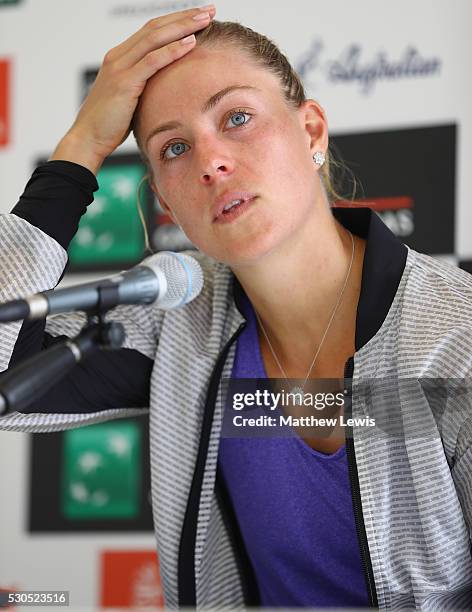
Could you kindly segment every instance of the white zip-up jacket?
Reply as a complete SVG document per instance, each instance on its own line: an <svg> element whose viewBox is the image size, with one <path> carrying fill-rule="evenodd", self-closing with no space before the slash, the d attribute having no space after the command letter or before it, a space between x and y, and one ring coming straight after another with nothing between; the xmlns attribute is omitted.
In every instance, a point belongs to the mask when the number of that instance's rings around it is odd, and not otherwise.
<svg viewBox="0 0 472 612"><path fill-rule="evenodd" d="M367 239L356 327L356 351L346 364L346 387L352 391L345 416L377 418L376 431L363 427L348 428L346 444L354 511L370 605L385 609L415 608L425 610L472 609L472 393L468 390L472 369L472 277L466 272L401 245L376 214L367 209L335 209L333 214L351 231ZM75 395L71 384L65 388L72 405L60 411L52 393L34 403L34 410L24 414L14 413L0 418L1 429L30 432L56 431L140 413L149 407L153 516L166 606L237 607L257 603L257 586L216 466L223 411L222 378L230 377L237 337L246 323L237 306L240 288L229 268L197 252L206 279L202 293L183 309L163 312L152 306L118 306L109 317L123 322L127 334L124 348L116 352L133 361L137 379L145 368L148 387L133 403L123 391L101 405ZM66 248L96 184L88 170L67 162L50 162L36 171L14 213L0 216L0 302L55 287L67 262ZM21 322L0 325L0 370L5 370L21 345ZM48 338L77 335L85 319L79 313L48 317L45 332ZM93 378L93 366L77 369L77 376Z"/></svg>

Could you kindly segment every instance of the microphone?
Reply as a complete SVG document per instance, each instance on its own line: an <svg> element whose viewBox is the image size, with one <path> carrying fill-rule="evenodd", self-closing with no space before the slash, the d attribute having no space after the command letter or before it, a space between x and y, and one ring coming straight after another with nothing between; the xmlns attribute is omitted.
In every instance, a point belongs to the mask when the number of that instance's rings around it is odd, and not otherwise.
<svg viewBox="0 0 472 612"><path fill-rule="evenodd" d="M157 307L167 310L181 307L194 299L200 292L203 286L203 275L200 265L194 258L184 254L167 251L162 251L147 258L135 267L111 277L66 288L49 290L35 294L27 298L14 300L0 305L0 323L26 319L30 320L45 318L47 315L72 311L94 311L100 307L102 295L106 294L106 308L110 309L120 304L148 304L155 303Z"/></svg>

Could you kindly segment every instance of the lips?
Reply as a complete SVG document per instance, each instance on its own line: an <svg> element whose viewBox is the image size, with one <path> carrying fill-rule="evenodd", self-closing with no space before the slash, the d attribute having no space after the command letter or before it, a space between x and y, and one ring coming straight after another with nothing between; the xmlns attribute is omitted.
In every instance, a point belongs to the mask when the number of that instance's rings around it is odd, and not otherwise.
<svg viewBox="0 0 472 612"><path fill-rule="evenodd" d="M229 192L226 192L220 196L216 199L212 209L213 215L213 221L216 221L223 213L224 208L232 202L236 200L240 200L244 203L255 198L257 195L249 192L241 191L233 191Z"/></svg>

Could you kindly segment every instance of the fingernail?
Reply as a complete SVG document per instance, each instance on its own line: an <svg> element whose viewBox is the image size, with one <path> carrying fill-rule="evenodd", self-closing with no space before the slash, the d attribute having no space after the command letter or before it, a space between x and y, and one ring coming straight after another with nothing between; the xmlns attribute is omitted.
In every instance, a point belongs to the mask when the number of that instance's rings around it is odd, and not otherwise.
<svg viewBox="0 0 472 612"><path fill-rule="evenodd" d="M198 20L196 21L209 19L210 16L208 12L204 13L199 13L193 17L193 20Z"/></svg>
<svg viewBox="0 0 472 612"><path fill-rule="evenodd" d="M189 44L195 41L195 35L192 34L180 40L180 42L182 45Z"/></svg>
<svg viewBox="0 0 472 612"><path fill-rule="evenodd" d="M214 4L210 4L199 8L200 11L208 11L216 9Z"/></svg>

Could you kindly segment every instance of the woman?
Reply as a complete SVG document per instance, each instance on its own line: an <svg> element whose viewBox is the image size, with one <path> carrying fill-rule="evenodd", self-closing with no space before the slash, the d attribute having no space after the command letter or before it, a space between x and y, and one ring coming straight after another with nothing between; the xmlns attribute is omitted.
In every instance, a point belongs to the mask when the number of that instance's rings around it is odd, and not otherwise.
<svg viewBox="0 0 472 612"><path fill-rule="evenodd" d="M97 80L74 123L47 164L36 170L13 214L2 217L2 300L42 290L56 285L66 262L66 249L96 185L94 177L104 159L127 137L131 126L150 171L151 185L164 207L197 246L206 281L201 295L182 310L163 313L151 307L118 307L110 316L124 322L128 338L122 350L93 357L24 414L3 417L2 428L29 431L51 431L135 413L150 405L153 511L166 604L208 607L252 605L275 606L369 606L432 609L472 606L472 561L470 551L472 495L471 411L462 394L435 411L420 385L394 386L398 400L385 404L388 394L365 382L467 377L472 369L470 330L472 282L467 274L405 247L370 210L330 208L333 193L329 182L327 121L319 104L304 97L303 88L288 63L270 41L238 25L211 23L216 11L213 6L168 15L152 21L106 55ZM317 379L340 379L346 385L345 417L377 414L385 434L373 436L366 426L335 427L327 432L301 429L289 438L222 437L223 377L297 379L301 398ZM47 325L5 325L0 345L3 368L81 328L83 316L60 315L48 318ZM391 417L403 426L401 437L385 429Z"/></svg>

